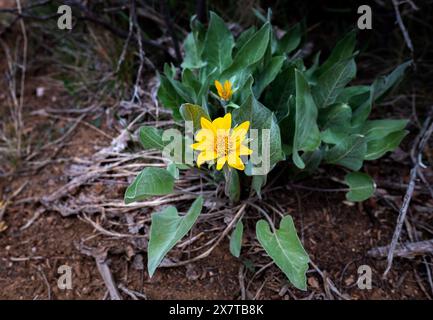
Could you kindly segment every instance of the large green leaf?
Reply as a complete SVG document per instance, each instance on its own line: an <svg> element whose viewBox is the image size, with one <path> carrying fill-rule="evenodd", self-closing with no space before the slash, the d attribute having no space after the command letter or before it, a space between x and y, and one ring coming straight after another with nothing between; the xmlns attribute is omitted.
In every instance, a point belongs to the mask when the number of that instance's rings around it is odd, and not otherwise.
<svg viewBox="0 0 433 320"><path fill-rule="evenodd" d="M183 46L184 46L185 56L183 61L181 67L185 69L195 69L200 68L206 65L206 64L201 58L202 49L199 44L197 38L193 32L191 32L186 36Z"/></svg>
<svg viewBox="0 0 433 320"><path fill-rule="evenodd" d="M205 111L201 106L187 103L183 104L180 108L180 113L185 121L193 121L194 131L200 130L201 126L201 118L203 117L209 120L209 117Z"/></svg>
<svg viewBox="0 0 433 320"><path fill-rule="evenodd" d="M255 26L252 26L241 33L236 40L235 45L235 49L239 49L242 48L245 43L246 43L255 35L256 31L257 31Z"/></svg>
<svg viewBox="0 0 433 320"><path fill-rule="evenodd" d="M277 43L276 51L275 53L279 55L280 54L289 54L298 47L301 41L302 36L301 29L301 25L298 23L286 32L283 36Z"/></svg>
<svg viewBox="0 0 433 320"><path fill-rule="evenodd" d="M269 141L264 140L269 146L269 161L270 169L279 161L283 159L283 153L281 147L281 139L279 127L276 119L273 113L256 99L250 90L250 94L243 104L241 105L239 109L234 110L232 114L236 123L239 124L245 121L250 121L250 129L258 129L258 137L256 137L258 144L258 149L254 151L262 152L262 141L264 137L262 129L269 129ZM247 175L252 173L246 171ZM267 174L267 172L263 172L262 174Z"/></svg>
<svg viewBox="0 0 433 320"><path fill-rule="evenodd" d="M201 211L203 203L203 199L200 195L193 203L185 216L179 216L177 209L172 206L168 207L160 212L152 214L149 242L147 252L148 256L148 269L149 277L152 277L156 269L170 249L172 249L176 243L188 233L197 219Z"/></svg>
<svg viewBox="0 0 433 320"><path fill-rule="evenodd" d="M296 98L295 125L292 156L294 162L297 167L302 169L306 166L299 155L299 151L313 151L320 145L320 133L317 124L317 116L318 112L310 91L310 88L306 80L300 71L296 70L295 72L296 84Z"/></svg>
<svg viewBox="0 0 433 320"><path fill-rule="evenodd" d="M269 87L265 95L265 104L274 112L279 122L289 115L290 105L290 98L295 96L295 92L296 88L295 83L295 65L291 65L284 68L278 75L272 83L272 86Z"/></svg>
<svg viewBox="0 0 433 320"><path fill-rule="evenodd" d="M350 58L345 60L340 61L329 67L329 69L318 77L316 85L313 90L313 96L315 100L316 104L319 109L323 108L332 104L335 102L338 96L342 91L345 86L355 77L356 73L356 65L354 59Z"/></svg>
<svg viewBox="0 0 433 320"><path fill-rule="evenodd" d="M248 76L248 74L241 76L245 72L248 67L256 63L263 58L267 48L269 40L269 31L270 25L269 23L265 23L239 50L234 57L233 62L228 69L224 71L220 78L224 80L225 79L229 79L235 77L235 84L241 86Z"/></svg>
<svg viewBox="0 0 433 320"><path fill-rule="evenodd" d="M354 85L356 86L352 86L346 87L341 91L337 97L335 102L338 103L344 103L348 104L355 109L363 103L369 98L370 92L370 86L364 85Z"/></svg>
<svg viewBox="0 0 433 320"><path fill-rule="evenodd" d="M319 166L324 156L324 152L322 149L324 148L319 148L315 150L303 153L301 157L305 165L305 169L300 169L296 167L295 166L291 168L291 172L297 177L295 178L300 178L305 177L312 174Z"/></svg>
<svg viewBox="0 0 433 320"><path fill-rule="evenodd" d="M201 88L201 84L194 74L191 69L184 69L182 73L182 82L185 86L185 89L188 91L189 95L196 104L198 100L197 95L199 92Z"/></svg>
<svg viewBox="0 0 433 320"><path fill-rule="evenodd" d="M234 46L234 41L233 36L230 31L226 26L223 20L217 15L213 11L210 14L210 21L205 40L204 48L202 56L204 61L206 61L210 69L217 67L219 72L221 72L227 68L232 62L232 58L231 54Z"/></svg>
<svg viewBox="0 0 433 320"><path fill-rule="evenodd" d="M173 116L176 120L180 120L181 118L179 111L179 107L182 103L186 102L177 92L174 88L171 83L166 76L160 74L160 85L158 89L158 97L159 99L165 107L171 109L173 112Z"/></svg>
<svg viewBox="0 0 433 320"><path fill-rule="evenodd" d="M367 144L367 150L365 156L365 160L374 160L379 158L383 156L386 152L392 151L396 149L403 139L409 132L405 130L402 130L391 133L385 137L381 139L369 141Z"/></svg>
<svg viewBox="0 0 433 320"><path fill-rule="evenodd" d="M187 36L184 41L183 45L185 54L184 60L181 66L182 68L187 69L187 68L194 69L201 68L205 66L206 62L201 59L202 52L203 52L205 36L206 36L206 29L202 23L198 20L196 16L193 16L190 21L191 32Z"/></svg>
<svg viewBox="0 0 433 320"><path fill-rule="evenodd" d="M351 31L342 38L335 46L327 60L316 70L315 74L319 77L324 73L325 73L335 65L340 62L348 59L352 57L355 48L356 40L356 35L355 31Z"/></svg>
<svg viewBox="0 0 433 320"><path fill-rule="evenodd" d="M263 91L276 77L280 71L284 61L285 61L285 56L275 56L270 60L268 64L266 64L262 72L260 72L258 76L255 80L253 91L257 99L260 97Z"/></svg>
<svg viewBox="0 0 433 320"><path fill-rule="evenodd" d="M385 95L389 90L400 82L403 77L406 70L412 63L412 59L398 66L389 74L385 76L382 76L375 80L372 85L373 97L374 102L379 99Z"/></svg>
<svg viewBox="0 0 433 320"><path fill-rule="evenodd" d="M302 290L306 290L307 286L306 281L306 272L308 269L309 258L298 237L296 231L292 218L289 216L285 216L280 223L280 228L273 233L270 228L269 224L264 220L258 221L256 227L256 234L258 240L267 253L295 287Z"/></svg>
<svg viewBox="0 0 433 320"><path fill-rule="evenodd" d="M377 140L382 139L389 135L390 133L403 130L406 126L409 120L403 119L394 120L388 119L384 119L382 120L371 120L366 122L362 129L362 134L365 135L367 141Z"/></svg>
<svg viewBox="0 0 433 320"><path fill-rule="evenodd" d="M364 173L357 172L353 172L346 175L344 182L349 186L349 192L345 194L348 201L356 202L363 201L369 198L373 195L375 189L375 185L373 179L368 175Z"/></svg>
<svg viewBox="0 0 433 320"><path fill-rule="evenodd" d="M231 236L230 241L230 251L232 255L238 258L240 255L242 243L243 230L244 228L243 224L241 220L240 219L237 223L235 228Z"/></svg>
<svg viewBox="0 0 433 320"><path fill-rule="evenodd" d="M338 103L340 104L335 104L329 107L322 111L319 115L319 121L322 129L326 129L331 128L338 130L336 131L341 131L345 130L350 127L352 114L352 110L348 104L342 103Z"/></svg>
<svg viewBox="0 0 433 320"><path fill-rule="evenodd" d="M158 129L154 127L146 126L142 126L139 131L139 135L140 141L144 148L145 149L156 149L162 151L167 143L163 141L162 136L162 130Z"/></svg>
<svg viewBox="0 0 433 320"><path fill-rule="evenodd" d="M373 104L376 100L380 99L396 85L400 82L407 68L411 65L412 61L408 61L396 67L389 75L378 77L380 78L376 79L370 87L370 94L369 98L360 107L355 110L353 117L353 123L358 126L363 124L364 121L366 121L371 111Z"/></svg>
<svg viewBox="0 0 433 320"><path fill-rule="evenodd" d="M133 182L127 189L125 193L124 200L126 204L142 200L148 197L156 195L165 195L173 192L174 184L174 178L166 169L149 167L141 171L137 176Z"/></svg>
<svg viewBox="0 0 433 320"><path fill-rule="evenodd" d="M354 134L353 135L347 136L343 139L337 144L326 152L325 157L325 162L332 164L338 164L355 171L359 170L362 166L365 155L366 154L367 146L364 135Z"/></svg>

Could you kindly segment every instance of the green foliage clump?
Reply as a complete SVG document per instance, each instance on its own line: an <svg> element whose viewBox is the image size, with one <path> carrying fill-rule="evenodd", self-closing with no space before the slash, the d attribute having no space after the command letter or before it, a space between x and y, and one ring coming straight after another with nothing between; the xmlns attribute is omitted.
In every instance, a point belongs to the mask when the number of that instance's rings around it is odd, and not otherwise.
<svg viewBox="0 0 433 320"><path fill-rule="evenodd" d="M234 201L240 200L241 181L248 181L251 187L258 195L266 182L267 173L279 162L286 162L294 175L312 174L321 164L329 164L343 167L349 171L344 181L348 186L347 199L351 201L363 201L373 194L375 187L373 180L367 174L359 172L365 161L375 160L396 148L407 133L405 129L408 120L368 120L374 104L385 96L401 79L410 62L403 63L388 75L380 77L370 85L349 85L356 75L355 50L356 32L350 32L340 40L327 58L320 64L319 54L315 55L312 65L306 66L302 58L301 42L303 34L301 25L296 25L278 39L270 23L270 16L259 29L250 27L235 38L219 15L211 13L208 29L193 18L191 22L191 32L184 41L185 57L180 71L172 65L166 65L160 78L159 99L163 106L172 110L174 119L193 121L195 131L201 127L200 118L215 119L231 112L233 127L249 120L250 128L270 130L269 151L270 166L268 171L259 175L253 175L254 163L246 159L244 171L229 169L224 171L227 195ZM286 216L281 221L279 230L270 221L260 220L256 225L257 238L264 249L297 288L306 289L305 273L308 267L308 256L297 236L292 219ZM189 213L183 218L178 216L175 207L154 215L150 243L154 256L150 257L152 273L162 258L186 232L192 225L198 215ZM186 169L185 165L174 163L168 167L169 174L164 169L144 170L127 190L125 197L127 202L140 200L147 196L170 192L178 170ZM162 132L150 127L142 127L139 135L144 147L162 150L168 144L162 140ZM232 83L234 89L229 101L220 98L214 85L215 81ZM234 255L239 256L243 225L239 220L230 244L231 251ZM156 235L155 230L162 228L165 224L173 226L174 232L164 238Z"/></svg>

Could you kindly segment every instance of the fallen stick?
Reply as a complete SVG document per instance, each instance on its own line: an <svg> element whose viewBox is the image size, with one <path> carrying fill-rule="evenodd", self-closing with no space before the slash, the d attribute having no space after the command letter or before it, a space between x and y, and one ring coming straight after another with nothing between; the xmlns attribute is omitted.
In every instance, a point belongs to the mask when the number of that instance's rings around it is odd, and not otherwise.
<svg viewBox="0 0 433 320"><path fill-rule="evenodd" d="M405 243L397 246L394 251L394 257L413 257L417 255L421 255L431 253L433 253L433 238L432 240L428 240L416 242ZM390 245L387 246L377 247L370 250L367 253L368 256L376 258L386 257L388 254L390 249Z"/></svg>
<svg viewBox="0 0 433 320"><path fill-rule="evenodd" d="M112 274L107 263L107 248L94 248L88 247L82 244L78 244L77 247L80 252L86 255L94 258L99 272L106 286L110 296L111 300L123 300L118 290L116 285Z"/></svg>
<svg viewBox="0 0 433 320"><path fill-rule="evenodd" d="M410 179L403 203L400 209L396 227L394 232L387 257L387 266L383 275L385 278L392 266L393 259L395 250L397 246L403 224L405 220L407 212L415 187L415 182L419 168L425 167L422 161L422 154L425 146L433 131L433 122L432 120L433 108L425 121L422 129L417 139L417 143L415 143L411 151L412 158L414 165L410 173Z"/></svg>

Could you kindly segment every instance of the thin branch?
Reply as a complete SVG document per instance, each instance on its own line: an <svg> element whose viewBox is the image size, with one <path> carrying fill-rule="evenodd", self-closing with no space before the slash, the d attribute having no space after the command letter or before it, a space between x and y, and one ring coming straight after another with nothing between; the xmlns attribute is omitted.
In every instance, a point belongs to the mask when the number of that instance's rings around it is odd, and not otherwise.
<svg viewBox="0 0 433 320"><path fill-rule="evenodd" d="M433 253L433 240L425 240L427 241L412 242L399 245L395 248L394 256L401 257L412 257L418 255L422 255L430 253ZM367 252L367 255L375 258L384 257L388 255L390 250L390 245L386 246L378 247L372 249Z"/></svg>
<svg viewBox="0 0 433 320"><path fill-rule="evenodd" d="M414 49L413 46L412 41L406 28L404 24L400 13L399 6L399 2L396 0L392 0L395 11L397 22L401 30L405 41L407 46L413 54Z"/></svg>
<svg viewBox="0 0 433 320"><path fill-rule="evenodd" d="M408 187L399 214L396 227L393 236L391 243L389 252L387 258L387 267L383 275L385 277L391 269L395 250L397 246L403 224L405 220L407 212L415 187L415 181L417 177L417 173L419 168L424 166L422 162L422 156L423 150L433 131L433 127L432 116L433 108L432 110L427 118L424 123L422 131L421 131L418 139L419 143L414 144L414 147L411 152L414 156L412 158L415 162L414 166L411 170L410 175L410 179Z"/></svg>

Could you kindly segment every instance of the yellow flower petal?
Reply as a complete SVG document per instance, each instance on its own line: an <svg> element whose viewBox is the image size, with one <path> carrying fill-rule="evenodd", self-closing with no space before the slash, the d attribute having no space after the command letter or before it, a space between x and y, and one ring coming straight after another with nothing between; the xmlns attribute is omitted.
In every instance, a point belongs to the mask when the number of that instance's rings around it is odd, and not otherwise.
<svg viewBox="0 0 433 320"><path fill-rule="evenodd" d="M216 152L212 151L208 152L206 151L204 151L200 153L197 158L197 165L200 167L203 163L208 161L213 160L217 157Z"/></svg>
<svg viewBox="0 0 433 320"><path fill-rule="evenodd" d="M224 89L226 93L231 93L232 89L231 91L231 85L230 81L226 80L224 84Z"/></svg>
<svg viewBox="0 0 433 320"><path fill-rule="evenodd" d="M218 93L219 97L223 100L227 101L231 98L233 93L231 81L227 80L224 82L224 86L217 80L216 79L214 83Z"/></svg>
<svg viewBox="0 0 433 320"><path fill-rule="evenodd" d="M216 168L217 170L221 170L226 162L227 161L227 157L221 157L217 159L217 164Z"/></svg>
<svg viewBox="0 0 433 320"><path fill-rule="evenodd" d="M240 156L247 155L251 155L253 152L253 150L249 149L249 148L242 144L239 147L239 152L238 152Z"/></svg>
<svg viewBox="0 0 433 320"><path fill-rule="evenodd" d="M244 122L233 129L230 139L233 140L240 140L241 142L244 140L247 133L249 129L250 123L249 121L246 121Z"/></svg>
<svg viewBox="0 0 433 320"><path fill-rule="evenodd" d="M200 121L202 129L207 129L213 131L211 132L216 132L215 128L212 122L211 122L207 119L205 117L201 117Z"/></svg>
<svg viewBox="0 0 433 320"><path fill-rule="evenodd" d="M219 96L222 97L223 97L224 93L224 90L222 84L217 80L216 79L214 83L217 90Z"/></svg>
<svg viewBox="0 0 433 320"><path fill-rule="evenodd" d="M216 130L224 129L225 130L229 130L231 127L232 118L230 113L227 113L224 117L220 117L215 119L212 123Z"/></svg>
<svg viewBox="0 0 433 320"><path fill-rule="evenodd" d="M233 153L228 155L228 164L229 166L239 170L244 170L245 168L245 167L243 163L241 158L237 155Z"/></svg>

